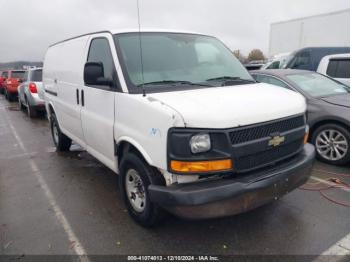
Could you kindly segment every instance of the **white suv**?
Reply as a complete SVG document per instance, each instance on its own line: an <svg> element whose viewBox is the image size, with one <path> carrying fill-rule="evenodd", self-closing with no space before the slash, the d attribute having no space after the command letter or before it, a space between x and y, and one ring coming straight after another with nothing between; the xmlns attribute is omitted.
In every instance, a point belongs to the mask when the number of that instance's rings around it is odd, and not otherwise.
<svg viewBox="0 0 350 262"><path fill-rule="evenodd" d="M280 197L308 181L315 153L313 146L306 143L308 132L305 117L306 103L300 94L266 84L256 83L246 70L225 46L214 37L191 33L143 31L136 30L127 32L113 31L94 33L77 37L52 45L47 52L44 65L44 83L46 95L46 105L55 145L59 151L69 150L72 139L120 176L120 188L131 216L139 223L145 226L152 226L158 221L164 210L185 218L195 219L219 217L236 214L255 208Z"/></svg>
<svg viewBox="0 0 350 262"><path fill-rule="evenodd" d="M350 53L346 54L340 54L325 56L321 61L317 70L317 72L326 75L335 79L340 82L348 86L350 86Z"/></svg>

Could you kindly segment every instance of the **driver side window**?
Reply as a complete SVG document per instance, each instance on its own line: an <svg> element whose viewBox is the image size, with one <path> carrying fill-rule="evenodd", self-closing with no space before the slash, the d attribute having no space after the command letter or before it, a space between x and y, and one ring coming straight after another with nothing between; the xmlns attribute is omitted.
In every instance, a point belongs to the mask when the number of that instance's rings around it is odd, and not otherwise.
<svg viewBox="0 0 350 262"><path fill-rule="evenodd" d="M105 78L114 79L115 73L115 71L113 59L109 43L107 39L105 38L96 38L91 41L89 53L87 62L102 62L104 69L104 76Z"/></svg>

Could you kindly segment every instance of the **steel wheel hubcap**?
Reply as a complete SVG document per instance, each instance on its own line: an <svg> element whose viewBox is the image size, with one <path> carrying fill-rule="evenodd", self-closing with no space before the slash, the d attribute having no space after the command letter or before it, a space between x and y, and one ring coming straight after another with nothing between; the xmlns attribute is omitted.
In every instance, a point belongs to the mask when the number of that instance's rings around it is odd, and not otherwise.
<svg viewBox="0 0 350 262"><path fill-rule="evenodd" d="M146 202L145 190L143 182L140 176L136 170L132 169L131 169L127 171L125 183L126 183L126 191L128 199L134 210L138 212L143 212L145 208Z"/></svg>
<svg viewBox="0 0 350 262"><path fill-rule="evenodd" d="M346 138L342 133L337 130L331 129L322 131L317 137L316 140L316 148L319 154L324 158L331 161L336 161L341 159L344 158L348 151L348 142Z"/></svg>

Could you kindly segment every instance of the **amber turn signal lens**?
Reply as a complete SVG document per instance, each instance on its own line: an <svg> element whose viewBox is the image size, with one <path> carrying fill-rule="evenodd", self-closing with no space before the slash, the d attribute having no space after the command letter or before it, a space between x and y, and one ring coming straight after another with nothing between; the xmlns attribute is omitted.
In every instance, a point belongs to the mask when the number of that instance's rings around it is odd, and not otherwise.
<svg viewBox="0 0 350 262"><path fill-rule="evenodd" d="M232 160L228 159L227 160L205 161L193 162L171 161L171 169L176 172L183 173L194 173L198 172L199 173L208 172L223 171L232 169Z"/></svg>
<svg viewBox="0 0 350 262"><path fill-rule="evenodd" d="M304 144L307 144L308 142L309 136L309 132L307 132L306 134L305 132L304 140Z"/></svg>

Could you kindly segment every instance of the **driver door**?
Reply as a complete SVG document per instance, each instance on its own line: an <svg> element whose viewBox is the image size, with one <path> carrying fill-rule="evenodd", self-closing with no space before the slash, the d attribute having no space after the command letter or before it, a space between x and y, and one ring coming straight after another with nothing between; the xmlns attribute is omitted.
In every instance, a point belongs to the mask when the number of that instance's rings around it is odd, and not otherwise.
<svg viewBox="0 0 350 262"><path fill-rule="evenodd" d="M81 116L84 135L87 145L87 151L113 170L117 170L116 165L114 147L114 134L115 106L116 88L108 86L90 86L84 85L81 90L80 101L82 105ZM109 34L99 34L91 37L89 41L86 59L86 62L99 62L103 64L104 72L104 77L114 79L115 84L117 81L117 76L115 64L116 51L110 47L114 47L112 36Z"/></svg>

